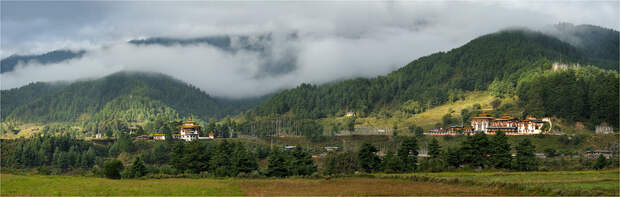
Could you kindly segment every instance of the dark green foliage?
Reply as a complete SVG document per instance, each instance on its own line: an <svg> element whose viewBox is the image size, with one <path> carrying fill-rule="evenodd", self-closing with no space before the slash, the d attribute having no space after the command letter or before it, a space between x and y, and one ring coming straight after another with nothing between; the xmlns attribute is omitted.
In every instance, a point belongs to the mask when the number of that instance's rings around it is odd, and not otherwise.
<svg viewBox="0 0 620 197"><path fill-rule="evenodd" d="M397 151L397 154L403 164L403 170L407 172L416 171L418 152L418 148L417 139L414 137L405 137L403 141L401 143Z"/></svg>
<svg viewBox="0 0 620 197"><path fill-rule="evenodd" d="M110 155L116 155L122 152L130 153L134 151L133 139L127 134L121 133L117 140L115 142L110 149Z"/></svg>
<svg viewBox="0 0 620 197"><path fill-rule="evenodd" d="M530 171L537 170L539 164L534 154L535 148L534 146L529 139L525 138L515 147L516 151L515 166L513 167L517 170L524 171Z"/></svg>
<svg viewBox="0 0 620 197"><path fill-rule="evenodd" d="M233 152L231 157L231 161L233 169L233 174L244 173L249 173L253 171L258 169L258 164L254 155L254 154L248 151L243 144L239 143L240 144L236 144Z"/></svg>
<svg viewBox="0 0 620 197"><path fill-rule="evenodd" d="M348 151L340 153L329 152L326 159L325 170L325 174L331 175L336 174L352 174L359 169L357 159L357 155L353 152Z"/></svg>
<svg viewBox="0 0 620 197"><path fill-rule="evenodd" d="M284 177L290 174L288 166L286 160L287 162L287 155L277 148L273 148L268 157L268 164L266 173L268 176L277 177Z"/></svg>
<svg viewBox="0 0 620 197"><path fill-rule="evenodd" d="M464 164L468 164L474 167L484 167L488 165L488 159L487 155L489 154L489 141L486 135L482 132L479 132L472 136L468 136L466 140L462 143L461 148L461 152L463 156L463 160Z"/></svg>
<svg viewBox="0 0 620 197"><path fill-rule="evenodd" d="M547 148L543 150L545 151L544 152L545 156L550 158L558 156L558 154L556 150L552 148Z"/></svg>
<svg viewBox="0 0 620 197"><path fill-rule="evenodd" d="M313 162L312 155L309 153L303 150L301 147L297 146L290 153L291 156L289 166L290 167L289 172L292 175L299 175L303 176L306 175L310 175L315 172L317 171L317 167Z"/></svg>
<svg viewBox="0 0 620 197"><path fill-rule="evenodd" d="M511 97L515 95L515 84L509 81L499 80L497 78L489 85L488 89L490 95L500 98L509 97Z"/></svg>
<svg viewBox="0 0 620 197"><path fill-rule="evenodd" d="M85 130L95 133L100 130L102 122L111 121L118 121L125 123L130 121L145 122L154 121L157 116L164 116L170 119L178 118L180 114L185 115L190 114L197 119L219 118L232 114L236 114L255 105L263 98L238 100L215 99L195 87L162 74L129 72L120 72L96 80L80 81L67 85L58 85L37 83L11 90L2 90L2 118L24 122L83 122ZM151 132L147 128L146 132Z"/></svg>
<svg viewBox="0 0 620 197"><path fill-rule="evenodd" d="M463 157L462 159L461 149L455 148L448 148L446 151L446 164L449 166L456 168L460 167L460 164L463 163Z"/></svg>
<svg viewBox="0 0 620 197"><path fill-rule="evenodd" d="M186 168L185 170L189 170L193 173L199 173L208 170L210 166L209 162L211 158L211 150L206 144L199 141L193 141L188 143L182 142L180 143L185 143L184 150L182 155L183 157L181 160ZM231 152L227 152L228 155Z"/></svg>
<svg viewBox="0 0 620 197"><path fill-rule="evenodd" d="M134 161L130 168L130 177L132 178L136 178L145 176L147 174L147 170L142 159L139 157L137 157Z"/></svg>
<svg viewBox="0 0 620 197"><path fill-rule="evenodd" d="M593 166L593 168L599 170L605 168L609 163L607 159L601 154L596 160Z"/></svg>
<svg viewBox="0 0 620 197"><path fill-rule="evenodd" d="M368 173L373 172L380 170L381 161L380 159L376 154L377 150L378 151L376 147L371 144L367 142L361 146L357 156L357 160L359 164L361 170Z"/></svg>
<svg viewBox="0 0 620 197"><path fill-rule="evenodd" d="M114 159L107 161L106 162L104 165L104 174L106 178L115 179L120 179L121 177L121 173L124 168L124 167L121 161Z"/></svg>
<svg viewBox="0 0 620 197"><path fill-rule="evenodd" d="M413 112L423 110L459 98L458 92L487 89L494 79L498 78L497 92L502 95L511 94L512 88L522 76L535 71L539 71L551 68L551 62L558 61L587 63L591 62L578 52L576 48L559 40L541 33L524 30L509 30L483 36L473 40L462 47L420 58L401 68L385 76L381 76L370 79L357 78L319 86L307 84L301 84L297 88L283 91L275 95L260 105L256 110L259 115L292 113L299 118L318 118L330 116L347 111L353 111L362 117L372 113L377 113L385 107L394 104L400 109ZM409 105L400 106L405 103Z"/></svg>
<svg viewBox="0 0 620 197"><path fill-rule="evenodd" d="M179 141L172 147L171 160L170 165L178 172L184 172L187 167L186 163L184 162L185 144L183 141Z"/></svg>
<svg viewBox="0 0 620 197"><path fill-rule="evenodd" d="M18 88L11 89L7 90L1 90L0 94L2 98L0 101L0 105L2 106L1 115L2 121L5 121L8 115L16 108L23 105L33 101L38 100L47 96L55 93L59 91L67 85L63 83L48 83L39 82L35 83L31 83L25 86Z"/></svg>
<svg viewBox="0 0 620 197"><path fill-rule="evenodd" d="M11 155L3 158L2 166L9 166L29 168L40 166L46 166L50 165L63 171L72 168L89 168L94 165L93 161L96 156L93 144L88 143L82 140L75 139L69 135L61 135L59 136L38 136L26 139L17 140L13 146L9 147L12 149ZM4 148L10 148L8 147L1 147Z"/></svg>
<svg viewBox="0 0 620 197"><path fill-rule="evenodd" d="M383 160L384 164L383 166L384 172L389 173L399 172L403 171L403 163L397 155L395 155L393 151L389 150L386 154Z"/></svg>
<svg viewBox="0 0 620 197"><path fill-rule="evenodd" d="M232 153L234 149L234 144L230 143L226 140L224 140L224 141L218 144L216 148L215 153L211 159L209 164L210 164L212 170L215 174L217 176L231 176L235 175L233 170L235 169L231 168L232 164L231 160L230 153Z"/></svg>
<svg viewBox="0 0 620 197"><path fill-rule="evenodd" d="M431 142L428 147L428 155L432 158L438 158L440 155L442 151L438 141L436 140L438 139L433 138L431 141Z"/></svg>
<svg viewBox="0 0 620 197"><path fill-rule="evenodd" d="M500 131L493 136L490 141L490 148L489 152L491 156L490 159L490 166L497 168L503 168L507 169L511 167L511 162L512 158L511 153L511 147L508 141L508 137L504 133Z"/></svg>
<svg viewBox="0 0 620 197"><path fill-rule="evenodd" d="M323 126L312 120L303 120L301 123L301 129L300 127L303 136L307 138L313 142L317 142L321 140L323 135Z"/></svg>
<svg viewBox="0 0 620 197"><path fill-rule="evenodd" d="M565 118L572 121L585 121L589 120L596 124L606 122L618 128L619 120L619 116L618 112L619 104L619 85L620 81L618 73L611 71L606 71L593 67L588 66L575 69L569 69L552 72L534 73L520 80L517 89L517 93L520 105L524 107L527 114L532 114L536 116L555 116Z"/></svg>

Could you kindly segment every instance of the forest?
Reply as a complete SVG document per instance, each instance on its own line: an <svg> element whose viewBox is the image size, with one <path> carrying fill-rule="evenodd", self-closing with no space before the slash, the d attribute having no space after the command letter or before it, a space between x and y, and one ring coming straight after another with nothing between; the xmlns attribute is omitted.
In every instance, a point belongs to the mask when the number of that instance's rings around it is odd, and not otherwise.
<svg viewBox="0 0 620 197"><path fill-rule="evenodd" d="M2 171L36 170L39 174L61 174L71 171L80 171L84 175L105 177L114 179L143 177L199 175L205 177L277 177L333 175L344 175L359 172L371 173L378 172L392 173L413 172L431 172L450 171L462 169L501 169L519 171L532 171L544 169L570 168L575 165L581 169L600 169L617 165L616 157L608 159L602 156L594 160L582 159L567 159L556 154L548 153L551 162L541 160L534 155L535 147L527 137L516 144L510 144L506 135L501 132L491 137L481 133L466 137L458 147L442 147L436 138L429 138L428 155L421 158L419 140L425 136L415 137L400 136L394 142L398 145L395 149L380 153L376 146L369 142L363 143L359 150L329 151L321 158L312 158L313 152L298 146L291 148L275 147L245 142L237 142L226 140L206 140L187 142L180 140L150 141L134 140L128 135L122 135L111 143L102 143L85 141L68 135L47 135L11 140L2 140Z"/></svg>

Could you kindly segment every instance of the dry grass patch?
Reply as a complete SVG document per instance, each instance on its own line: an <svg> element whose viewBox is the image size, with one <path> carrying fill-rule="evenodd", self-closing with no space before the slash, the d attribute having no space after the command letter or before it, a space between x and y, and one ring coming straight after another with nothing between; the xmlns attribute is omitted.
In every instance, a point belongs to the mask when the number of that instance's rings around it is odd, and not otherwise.
<svg viewBox="0 0 620 197"><path fill-rule="evenodd" d="M466 195L510 195L515 193L509 191L492 188L485 188L473 186L452 185L446 184L436 183L414 182L402 180L369 178L336 178L331 180L319 179L254 179L238 180L239 186L245 195L254 196L285 196L289 195L302 196L327 195L330 196L355 196L364 195L375 196L386 195L393 196L416 195L457 195L461 196Z"/></svg>

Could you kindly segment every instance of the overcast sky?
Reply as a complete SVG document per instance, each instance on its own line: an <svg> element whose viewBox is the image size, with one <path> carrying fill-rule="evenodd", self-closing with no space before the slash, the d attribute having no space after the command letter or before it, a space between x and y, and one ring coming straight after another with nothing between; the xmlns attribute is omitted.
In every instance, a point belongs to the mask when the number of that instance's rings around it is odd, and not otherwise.
<svg viewBox="0 0 620 197"><path fill-rule="evenodd" d="M11 2L1 1L1 45L0 56L5 57L15 54L38 54L58 49L85 49L89 51L82 58L45 66L33 63L19 65L16 70L1 74L1 89L19 87L34 81L76 80L99 77L123 70L162 72L190 83L215 96L237 98L262 95L282 89L294 87L303 82L319 84L354 77L371 77L388 73L419 57L461 46L475 37L511 27L525 27L537 30L549 25L565 22L576 24L591 24L619 30L619 1L479 1L353 2L126 2ZM126 41L138 38L158 37L191 38L218 35L257 36L271 34L273 39L265 44L268 55L246 50L231 53L206 44L182 46L130 46ZM290 58L294 60L293 70L273 75L259 75L262 66L275 60ZM295 39L289 39L290 35L297 35Z"/></svg>

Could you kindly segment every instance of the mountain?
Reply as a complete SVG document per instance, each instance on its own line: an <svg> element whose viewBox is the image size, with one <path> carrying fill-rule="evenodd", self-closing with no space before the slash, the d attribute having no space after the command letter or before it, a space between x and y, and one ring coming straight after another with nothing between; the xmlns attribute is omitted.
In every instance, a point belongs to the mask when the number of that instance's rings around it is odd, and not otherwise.
<svg viewBox="0 0 620 197"><path fill-rule="evenodd" d="M549 35L524 29L511 29L479 37L460 47L446 52L441 52L420 58L397 70L385 76L381 76L369 79L360 78L320 85L302 84L296 88L283 91L275 95L257 107L256 111L260 115L274 115L291 114L298 118L319 118L339 115L352 111L364 116L379 112L384 109L398 110L406 103L412 107L422 111L449 101L457 100L462 97L464 92L476 90L486 90L494 80L505 82L513 89L521 79L534 73L550 70L554 62L589 64L597 63L590 54L581 52L578 48ZM614 65L618 66L618 59Z"/></svg>
<svg viewBox="0 0 620 197"><path fill-rule="evenodd" d="M109 120L132 121L150 121L161 115L168 117L191 116L205 120L212 118L219 118L229 115L233 115L256 105L261 99L230 100L215 98L195 87L165 75L156 73L120 72L99 79L80 81L69 84L34 83L23 87L2 91L2 110L3 120L14 120L22 122L51 122L104 121Z"/></svg>
<svg viewBox="0 0 620 197"><path fill-rule="evenodd" d="M83 50L76 51L66 50L56 50L44 54L38 55L13 55L5 58L0 61L0 73L10 72L14 70L15 68L20 62L25 64L29 63L36 62L43 64L47 64L56 63L64 61L75 58L81 57L87 51Z"/></svg>
<svg viewBox="0 0 620 197"><path fill-rule="evenodd" d="M619 43L620 41L620 33L614 30L591 25L575 25L568 23L559 23L561 24L554 25L545 29L544 32L557 38L574 46L582 53L586 56L591 58L599 67L604 67L608 69L618 70L618 66L617 62L620 57Z"/></svg>
<svg viewBox="0 0 620 197"><path fill-rule="evenodd" d="M209 36L193 38L179 38L157 37L131 40L127 42L132 45L145 47L154 46L161 46L168 47L177 46L206 45L228 53L237 53L242 51L258 54L263 61L259 65L257 74L253 77L258 78L272 76L276 76L289 73L296 69L297 55L294 50L285 48L289 46L281 46L277 43L293 41L297 39L297 34L288 34L280 36L275 36L271 34L261 34L259 35L229 35ZM56 50L44 54L36 55L13 55L1 60L1 68L0 73L10 72L14 70L18 63L27 63L38 62L44 65L46 64L57 63L75 58L80 58L88 51L84 50L74 51L68 50ZM281 51L274 51L277 49Z"/></svg>
<svg viewBox="0 0 620 197"><path fill-rule="evenodd" d="M297 54L291 49L283 48L287 46L278 45L278 43L295 41L297 38L297 34L286 34L279 37L269 33L249 36L251 35L230 35L210 36L194 38L177 38L157 37L133 40L129 41L130 44L141 46L159 45L168 47L176 45L184 46L193 45L208 45L229 53L236 53L242 51L256 53L264 60L258 67L258 73L253 77L260 78L270 76L275 76L290 73L296 69ZM279 51L275 51L277 48L286 49Z"/></svg>

